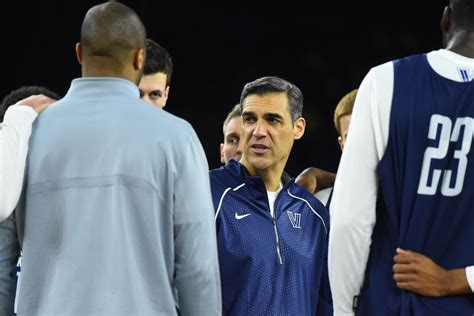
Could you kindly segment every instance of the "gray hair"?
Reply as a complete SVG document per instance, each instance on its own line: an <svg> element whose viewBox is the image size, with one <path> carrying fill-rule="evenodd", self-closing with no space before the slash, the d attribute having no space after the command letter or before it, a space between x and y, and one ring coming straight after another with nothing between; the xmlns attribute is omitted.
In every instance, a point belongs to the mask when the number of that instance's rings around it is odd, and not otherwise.
<svg viewBox="0 0 474 316"><path fill-rule="evenodd" d="M282 92L287 94L289 103L289 109L293 124L298 118L302 117L303 103L303 94L297 86L290 82L281 78L274 76L267 76L255 80L246 84L243 89L240 99L240 108L242 113L243 103L244 99L248 96L253 94L262 95L269 93L278 92Z"/></svg>

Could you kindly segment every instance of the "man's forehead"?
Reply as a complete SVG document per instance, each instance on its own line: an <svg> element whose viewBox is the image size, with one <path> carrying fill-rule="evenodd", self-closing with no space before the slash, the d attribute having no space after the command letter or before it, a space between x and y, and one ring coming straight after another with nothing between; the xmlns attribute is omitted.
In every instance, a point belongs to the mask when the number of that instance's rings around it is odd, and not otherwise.
<svg viewBox="0 0 474 316"><path fill-rule="evenodd" d="M239 116L231 118L226 126L225 131L225 135L227 135L233 133L238 134L240 131L241 121L241 117Z"/></svg>
<svg viewBox="0 0 474 316"><path fill-rule="evenodd" d="M159 90L157 89L163 90L166 88L167 76L166 74L160 72L156 73L147 75L143 75L141 79L140 86L145 86Z"/></svg>
<svg viewBox="0 0 474 316"><path fill-rule="evenodd" d="M271 92L263 94L253 94L249 95L243 100L242 107L242 114L257 111L261 111L271 113L276 113L284 111L289 110L288 97L285 92Z"/></svg>

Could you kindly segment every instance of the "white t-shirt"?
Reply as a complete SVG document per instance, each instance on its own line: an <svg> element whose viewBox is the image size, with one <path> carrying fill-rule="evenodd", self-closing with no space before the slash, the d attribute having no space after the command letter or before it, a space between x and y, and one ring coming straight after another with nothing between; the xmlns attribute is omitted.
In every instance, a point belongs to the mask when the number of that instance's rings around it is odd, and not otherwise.
<svg viewBox="0 0 474 316"><path fill-rule="evenodd" d="M4 120L0 125L0 221L2 221L10 215L18 202L22 187L26 160L28 149L28 144L33 122L38 115L31 107L22 105L13 105L8 108L4 116Z"/></svg>
<svg viewBox="0 0 474 316"><path fill-rule="evenodd" d="M314 193L314 195L321 203L327 207L327 203L331 194L333 187L329 187L329 188L324 189Z"/></svg>
<svg viewBox="0 0 474 316"><path fill-rule="evenodd" d="M280 191L282 190L283 186L281 180L277 191L273 192L271 191L267 191L268 200L270 209L270 213L273 219L274 217L274 207L275 201Z"/></svg>

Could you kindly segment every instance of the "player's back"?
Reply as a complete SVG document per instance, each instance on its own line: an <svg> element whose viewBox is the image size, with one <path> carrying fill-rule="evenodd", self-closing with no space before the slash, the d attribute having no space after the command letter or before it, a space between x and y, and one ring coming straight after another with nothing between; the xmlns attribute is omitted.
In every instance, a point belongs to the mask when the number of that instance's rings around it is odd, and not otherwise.
<svg viewBox="0 0 474 316"><path fill-rule="evenodd" d="M76 86L72 86L65 98L49 108L40 116L31 139L25 207L19 211L19 235L23 245L22 273L20 280L18 308L19 314L37 315L142 315L157 314L171 315L176 313L174 292L172 283L174 260L173 202L174 198L172 190L180 160L186 159L185 150L193 130L186 122L139 100L137 88L127 81L119 79L80 79Z"/></svg>
<svg viewBox="0 0 474 316"><path fill-rule="evenodd" d="M361 296L360 315L380 314L389 315L437 315L472 314L474 310L474 298L470 295L455 296L434 299L399 290L393 280L392 265L396 247L400 247L425 254L446 269L458 268L474 264L474 253L470 250L474 241L474 221L473 210L474 166L472 162L471 144L474 130L474 82L458 82L442 77L431 68L425 55L414 55L394 62L394 81L388 142L386 150L378 168L382 197L377 209L377 221L374 231L364 287Z"/></svg>

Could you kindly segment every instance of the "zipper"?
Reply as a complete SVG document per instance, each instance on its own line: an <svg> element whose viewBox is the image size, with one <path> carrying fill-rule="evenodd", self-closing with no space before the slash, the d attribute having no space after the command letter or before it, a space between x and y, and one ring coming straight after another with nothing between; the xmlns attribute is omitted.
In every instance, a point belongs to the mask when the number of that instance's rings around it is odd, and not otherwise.
<svg viewBox="0 0 474 316"><path fill-rule="evenodd" d="M274 215L272 215L272 221L274 229L276 240L276 248L279 261L280 265L282 265L282 258L280 248L279 237L276 223Z"/></svg>

